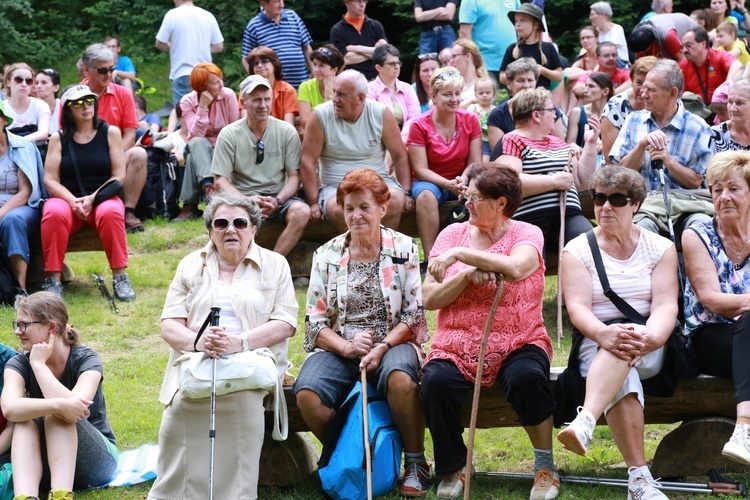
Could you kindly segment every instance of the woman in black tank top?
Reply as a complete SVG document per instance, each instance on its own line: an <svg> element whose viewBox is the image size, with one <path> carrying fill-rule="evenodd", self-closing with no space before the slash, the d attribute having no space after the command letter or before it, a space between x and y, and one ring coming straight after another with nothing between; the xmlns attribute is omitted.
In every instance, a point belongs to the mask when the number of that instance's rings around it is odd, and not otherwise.
<svg viewBox="0 0 750 500"><path fill-rule="evenodd" d="M117 194L125 180L126 169L120 129L108 125L98 117L98 97L85 85L75 85L66 90L62 96L61 131L51 136L45 165L44 184L52 197L44 203L41 231L46 278L42 288L62 296L61 271L70 235L88 224L98 232L113 273L115 298L125 301L134 300L135 296L127 272L127 242L124 221L124 204Z"/></svg>

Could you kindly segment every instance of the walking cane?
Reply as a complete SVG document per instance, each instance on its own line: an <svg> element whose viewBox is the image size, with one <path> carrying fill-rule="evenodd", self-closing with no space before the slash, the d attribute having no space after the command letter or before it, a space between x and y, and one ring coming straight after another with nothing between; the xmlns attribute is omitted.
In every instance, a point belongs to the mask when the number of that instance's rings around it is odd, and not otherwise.
<svg viewBox="0 0 750 500"><path fill-rule="evenodd" d="M665 208L665 212L670 238L675 245L675 246L679 248L678 242L676 241L673 224L672 222L670 205L668 195L668 188L666 183L663 162L662 160L653 160L651 163L651 167L659 172L660 180L662 187ZM678 259L678 279L680 291L680 297L684 297L684 281L683 277L684 275L682 267Z"/></svg>
<svg viewBox="0 0 750 500"><path fill-rule="evenodd" d="M363 422L363 438L365 454L367 490L367 499L372 500L372 460L370 446L368 416L368 408L367 381L366 368L364 367L360 369L361 377L361 388L362 400Z"/></svg>
<svg viewBox="0 0 750 500"><path fill-rule="evenodd" d="M472 404L469 433L468 437L466 471L466 482L464 490L464 500L470 499L470 485L473 454L474 436L475 435L482 375L487 342L490 330L494 321L494 317L502 295L504 277L501 273L497 273L497 288L493 302L490 309L483 333L480 348Z"/></svg>
<svg viewBox="0 0 750 500"><path fill-rule="evenodd" d="M565 218L567 198L567 189L559 192L560 218L560 229L558 241L558 256L557 279L557 332L558 348L560 348L563 335L562 316L562 304L561 281L561 266L562 252L565 241ZM570 172L570 168L573 152L569 151L567 163L564 169L566 173Z"/></svg>
<svg viewBox="0 0 750 500"><path fill-rule="evenodd" d="M209 466L209 492L208 499L213 500L213 479L214 453L215 431L215 420L216 412L215 408L216 398L216 380L217 358L213 358L211 388L210 415L210 422L209 435L210 443ZM219 314L221 309L217 307L212 307L210 315L210 326L219 326Z"/></svg>

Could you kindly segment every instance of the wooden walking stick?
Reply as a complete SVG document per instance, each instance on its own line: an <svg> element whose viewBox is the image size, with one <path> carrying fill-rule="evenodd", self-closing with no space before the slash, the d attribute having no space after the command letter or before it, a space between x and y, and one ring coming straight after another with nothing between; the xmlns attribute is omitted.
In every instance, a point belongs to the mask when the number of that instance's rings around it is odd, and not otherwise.
<svg viewBox="0 0 750 500"><path fill-rule="evenodd" d="M563 335L562 316L562 303L561 280L561 265L562 253L565 242L565 218L567 198L567 189L559 192L560 228L558 243L558 255L557 278L557 334L558 348L560 348ZM568 155L567 163L563 172L570 172L570 168L573 154L571 149Z"/></svg>
<svg viewBox="0 0 750 500"><path fill-rule="evenodd" d="M365 455L367 490L367 499L372 500L372 459L371 455L369 434L368 413L367 379L366 368L362 367L361 370L361 387L363 419L363 435Z"/></svg>
<svg viewBox="0 0 750 500"><path fill-rule="evenodd" d="M501 273L497 273L497 288L493 302L490 309L483 333L480 348L473 397L467 448L466 477L466 481L464 489L464 500L468 500L470 496L470 487L474 440L478 410L484 359L490 330L494 321L494 317L502 295L504 277Z"/></svg>

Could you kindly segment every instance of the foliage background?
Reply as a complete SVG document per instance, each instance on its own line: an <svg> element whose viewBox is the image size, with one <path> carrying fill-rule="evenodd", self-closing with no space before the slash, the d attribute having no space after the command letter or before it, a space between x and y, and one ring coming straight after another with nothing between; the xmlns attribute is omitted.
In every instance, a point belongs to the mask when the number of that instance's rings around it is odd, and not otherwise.
<svg viewBox="0 0 750 500"><path fill-rule="evenodd" d="M78 59L87 45L112 34L120 39L124 55L130 56L136 64L163 64L166 72L169 64L168 56L154 49L154 40L164 14L173 6L172 1L128 0L0 0L0 61L5 64L24 60L34 67L52 67L58 69L63 64L71 64ZM242 33L246 24L259 10L258 1L197 0L196 4L210 11L216 16L225 39L225 51L214 59L224 71L227 85L233 87L245 76L240 62ZM413 61L418 48L419 31L413 20L413 0L373 0L368 4L367 14L383 23L389 40L402 51L405 62L402 79L409 80ZM547 0L545 9L549 30L564 56L570 57L578 50L577 31L588 22L589 3L585 0ZM330 27L338 21L344 12L343 2L336 0L287 0L285 6L294 10L303 18L316 46L328 41ZM613 3L614 21L622 25L627 33L650 8L650 0L619 0ZM687 13L696 8L709 7L706 0L675 1L674 10Z"/></svg>

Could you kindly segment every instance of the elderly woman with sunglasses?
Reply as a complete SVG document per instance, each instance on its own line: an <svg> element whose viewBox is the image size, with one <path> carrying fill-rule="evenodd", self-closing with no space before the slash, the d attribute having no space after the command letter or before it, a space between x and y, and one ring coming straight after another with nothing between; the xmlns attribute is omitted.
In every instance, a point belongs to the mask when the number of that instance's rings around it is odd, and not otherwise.
<svg viewBox="0 0 750 500"><path fill-rule="evenodd" d="M47 140L50 133L50 121L51 113L50 108L44 101L30 96L34 86L34 77L32 68L26 63L21 62L12 64L5 70L4 80L7 87L5 104L13 123L11 130L17 135L34 142Z"/></svg>
<svg viewBox="0 0 750 500"><path fill-rule="evenodd" d="M498 149L497 144L491 159L498 163L510 166L521 175L524 199L514 216L515 220L524 221L539 226L545 237L545 248L543 254L546 260L548 250L558 251L560 224L560 191L567 191L565 214L565 243L593 226L582 213L577 189L585 188L589 177L596 169L599 121L595 114L589 117L584 136L585 145L579 159L574 156L569 145L557 137L551 135L555 128L557 108L553 105L550 92L543 88L521 90L510 100L510 110L515 122L515 130L502 136L502 155L497 157Z"/></svg>
<svg viewBox="0 0 750 500"><path fill-rule="evenodd" d="M265 46L258 46L249 52L245 59L249 70L249 75L260 75L267 79L271 86L273 93L270 113L272 117L288 122L295 127L295 119L299 112L299 107L297 93L293 86L282 80L284 76L280 59L274 50ZM244 101L240 99L241 116L244 117L248 114L244 108Z"/></svg>
<svg viewBox="0 0 750 500"><path fill-rule="evenodd" d="M114 184L124 182L126 168L120 130L98 118L99 98L85 85L75 85L68 88L62 97L62 133L51 136L44 171L44 184L51 196L44 204L41 226L42 246L46 279L42 289L53 292L62 297L63 289L60 278L70 235L80 229L86 224L94 228L99 235L113 273L115 297L126 302L136 299L127 271L128 253L124 217L124 205Z"/></svg>
<svg viewBox="0 0 750 500"><path fill-rule="evenodd" d="M261 211L252 199L239 194L221 191L211 197L203 215L211 239L205 247L186 256L180 263L169 289L162 314L161 332L171 351L159 399L165 406L159 433L159 459L157 463L157 479L148 495L148 499L205 498L208 490L209 442L204 432L210 411L210 399L183 398L178 388L178 370L173 364L183 353L197 350L215 358L229 356L242 351L266 347L275 353L279 377L283 376L287 366L288 339L296 332L298 309L289 267L284 257L259 246L253 241L261 222ZM257 499L258 469L265 428L263 400L268 393L264 390L243 390L216 397L216 427L213 492L216 499ZM219 325L206 330L194 347L197 334L212 307L221 307Z"/></svg>
<svg viewBox="0 0 750 500"><path fill-rule="evenodd" d="M566 245L562 258L562 288L567 309L575 329L571 355L577 358L580 375L586 379L585 400L572 424L558 434L558 439L566 449L585 457L597 420L604 412L611 432L628 468L628 498L667 498L659 491L648 467L644 450L644 393L641 381L658 375L666 358L664 345L674 328L678 310L677 253L671 241L635 225L632 218L648 194L641 174L627 168L606 166L594 173L589 181L598 227L592 231L601 253L601 260L612 290L647 320L645 325L633 324L604 293L587 236L582 234Z"/></svg>
<svg viewBox="0 0 750 500"><path fill-rule="evenodd" d="M425 255L428 256L440 229L439 206L445 202L458 199L467 184L465 172L471 164L482 160L482 134L477 115L460 108L463 78L454 67L449 66L435 70L430 78L431 98L436 104L412 124L407 141L410 164L416 178L412 184L412 195L416 202L417 224Z"/></svg>
<svg viewBox="0 0 750 500"><path fill-rule="evenodd" d="M419 391L419 369L424 355L423 346L429 335L423 311L418 249L412 238L382 226L391 195L388 185L373 169L358 169L347 173L337 187L336 200L343 210L348 231L321 246L314 254L307 300L304 349L311 353L305 360L293 390L303 419L320 442L325 442L337 411L364 370L381 397L386 397L404 445L405 457L405 473L400 483L400 492L406 496L424 496L429 488L430 469L424 454L424 416Z"/></svg>
<svg viewBox="0 0 750 500"><path fill-rule="evenodd" d="M304 82L300 85L298 94L300 123L303 130L313 109L318 105L333 99L333 84L336 76L344 66L344 57L334 45L328 43L314 50L311 56L312 62L312 72L313 78Z"/></svg>

